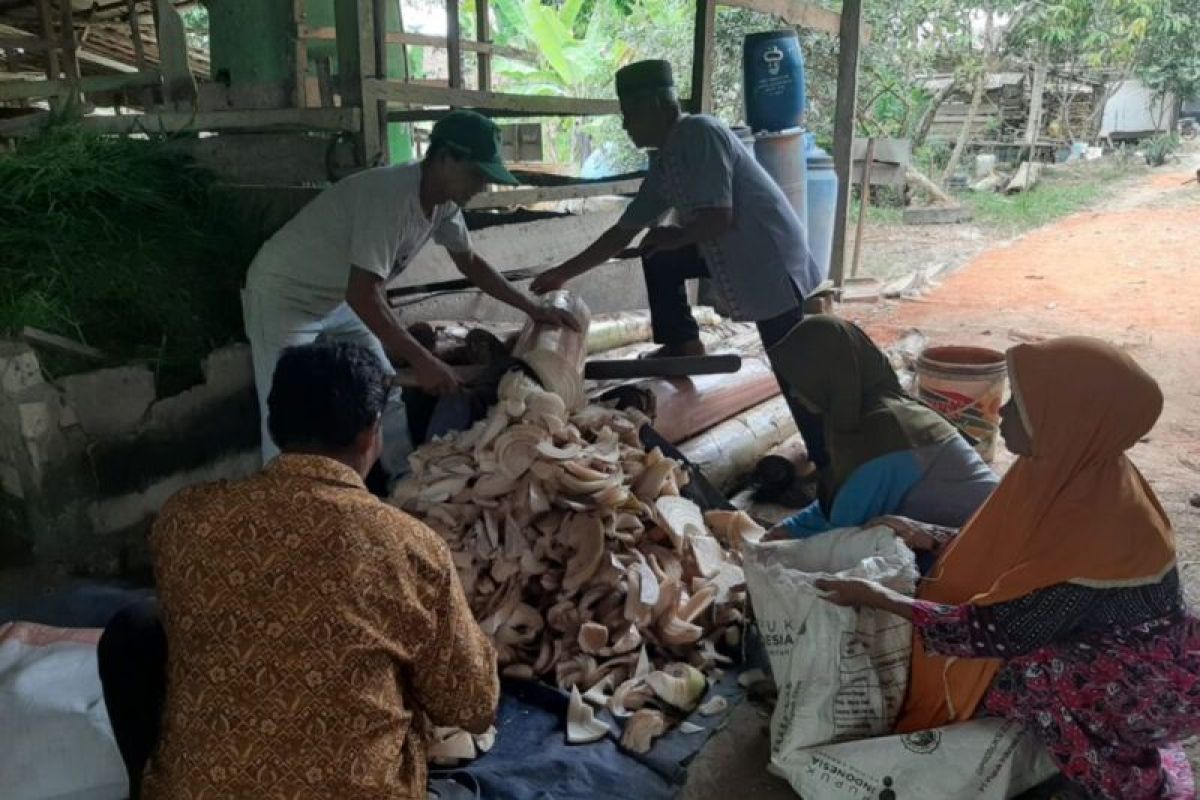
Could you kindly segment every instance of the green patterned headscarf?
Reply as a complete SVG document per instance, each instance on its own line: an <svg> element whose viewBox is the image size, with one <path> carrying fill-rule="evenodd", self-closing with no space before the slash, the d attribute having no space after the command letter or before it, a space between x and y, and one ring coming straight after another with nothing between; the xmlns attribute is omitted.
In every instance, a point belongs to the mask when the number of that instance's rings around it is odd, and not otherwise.
<svg viewBox="0 0 1200 800"><path fill-rule="evenodd" d="M827 514L837 493L856 469L871 460L890 453L941 443L958 435L958 430L939 414L906 394L884 353L856 325L831 315L808 316L771 349L771 360L800 401L822 415L831 463L822 478L821 499Z"/></svg>

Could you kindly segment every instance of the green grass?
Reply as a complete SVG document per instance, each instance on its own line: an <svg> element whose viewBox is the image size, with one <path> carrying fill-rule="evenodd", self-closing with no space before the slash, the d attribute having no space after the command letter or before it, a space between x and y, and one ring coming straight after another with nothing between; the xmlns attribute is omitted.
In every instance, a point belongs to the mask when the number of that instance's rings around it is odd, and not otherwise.
<svg viewBox="0 0 1200 800"><path fill-rule="evenodd" d="M867 225L897 225L902 224L902 209L894 206L870 205L867 212ZM848 220L848 227L853 228L857 223L860 211L860 200L856 197L851 199L851 205Z"/></svg>
<svg viewBox="0 0 1200 800"><path fill-rule="evenodd" d="M145 362L155 370L164 393L186 387L200 376L200 359L214 348L242 336L238 291L244 270L258 245L234 211L213 198L213 175L195 167L161 140L101 137L61 124L0 158L0 336L14 336L24 326L34 326L93 345L109 355L112 363ZM43 365L54 375L94 366L48 356Z"/></svg>
<svg viewBox="0 0 1200 800"><path fill-rule="evenodd" d="M1071 170L1048 174L1030 190L1011 195L991 192L964 192L959 197L974 209L976 223L1007 235L1017 235L1092 206L1112 195L1121 180L1138 171L1134 166L1117 162L1105 162L1097 165L1082 165Z"/></svg>

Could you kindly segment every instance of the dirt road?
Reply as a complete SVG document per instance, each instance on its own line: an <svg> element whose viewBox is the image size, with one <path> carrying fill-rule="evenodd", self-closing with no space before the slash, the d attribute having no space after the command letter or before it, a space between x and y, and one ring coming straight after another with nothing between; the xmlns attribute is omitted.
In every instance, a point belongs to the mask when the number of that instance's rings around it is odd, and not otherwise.
<svg viewBox="0 0 1200 800"><path fill-rule="evenodd" d="M1179 559L1192 602L1200 606L1200 510L1189 503L1200 491L1200 186L1180 184L1200 166L1198 157L1179 167L1163 169L1134 183L1103 208L1071 216L1002 246L986 249L922 299L876 306L843 308L843 314L859 322L884 346L916 327L934 344L977 344L1003 350L1019 342L1070 334L1096 335L1124 347L1161 382L1166 398L1165 412L1154 432L1131 453L1171 515L1178 533ZM744 704L726 729L713 740L692 766L682 797L692 800L723 800L730 797L795 798L785 783L764 773L768 754L764 714ZM1200 770L1200 745L1190 747L1194 767Z"/></svg>

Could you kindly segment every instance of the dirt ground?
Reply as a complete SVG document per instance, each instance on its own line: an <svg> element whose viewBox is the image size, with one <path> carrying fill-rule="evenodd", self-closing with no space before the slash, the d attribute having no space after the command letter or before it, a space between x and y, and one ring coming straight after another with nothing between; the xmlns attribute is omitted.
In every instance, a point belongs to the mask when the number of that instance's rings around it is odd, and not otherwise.
<svg viewBox="0 0 1200 800"><path fill-rule="evenodd" d="M921 235L939 239L927 259L961 259L961 253L945 254L945 247L972 251L942 284L917 300L842 308L842 314L859 322L883 345L892 344L911 329L919 329L932 344L976 344L1003 350L1019 342L1070 334L1102 337L1123 347L1160 381L1167 399L1164 414L1154 431L1130 454L1154 488L1177 529L1180 566L1191 601L1200 606L1200 510L1190 502L1200 503L1200 230L1200 185L1180 185L1200 167L1200 154L1192 153L1179 164L1133 180L1102 207L1065 218L1010 242L991 246L973 225L957 233L921 234L907 239L902 259L919 250ZM745 703L694 762L681 797L687 800L725 800L732 797L795 798L787 784L767 774L767 712ZM1194 767L1200 770L1200 743L1189 747Z"/></svg>

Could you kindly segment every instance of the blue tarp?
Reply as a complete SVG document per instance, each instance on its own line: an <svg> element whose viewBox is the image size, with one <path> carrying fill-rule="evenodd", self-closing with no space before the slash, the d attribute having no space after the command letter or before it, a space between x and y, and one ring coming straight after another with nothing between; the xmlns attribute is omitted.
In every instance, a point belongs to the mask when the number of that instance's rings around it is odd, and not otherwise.
<svg viewBox="0 0 1200 800"><path fill-rule="evenodd" d="M701 733L684 734L677 730L657 740L649 753L638 756L618 749L621 725L605 711L598 715L611 725L612 734L597 743L570 746L566 741L565 724L568 695L543 684L529 681L505 681L497 719L497 738L492 751L462 768L431 777L452 778L490 800L531 800L572 797L621 800L659 800L673 797L686 779L686 768L714 731L718 729L744 695L736 680L739 670L729 670L712 691L729 698L728 710L708 718L693 713L690 721L706 729ZM83 583L0 608L0 623L19 620L61 627L103 627L111 616L127 604L153 595L153 590L91 583Z"/></svg>

